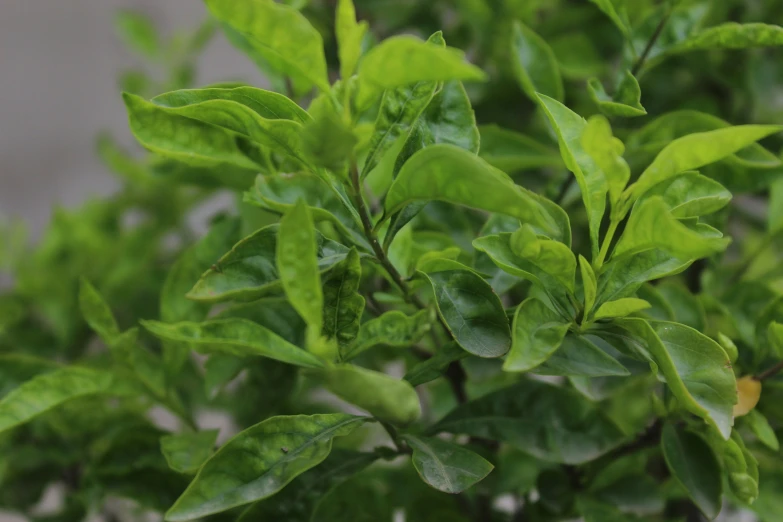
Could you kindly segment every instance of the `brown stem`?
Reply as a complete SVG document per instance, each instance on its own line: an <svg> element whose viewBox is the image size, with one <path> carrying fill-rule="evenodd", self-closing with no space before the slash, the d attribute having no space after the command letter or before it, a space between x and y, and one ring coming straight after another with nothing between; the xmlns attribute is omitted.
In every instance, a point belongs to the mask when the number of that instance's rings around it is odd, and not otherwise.
<svg viewBox="0 0 783 522"><path fill-rule="evenodd" d="M645 62L654 45L660 36L669 18L670 14L668 11L663 17L659 23L641 55L634 65L631 72L634 77L641 69Z"/></svg>
<svg viewBox="0 0 783 522"><path fill-rule="evenodd" d="M774 376L783 371L783 360L775 365L768 369L760 373L753 378L758 381L762 381L770 378Z"/></svg>

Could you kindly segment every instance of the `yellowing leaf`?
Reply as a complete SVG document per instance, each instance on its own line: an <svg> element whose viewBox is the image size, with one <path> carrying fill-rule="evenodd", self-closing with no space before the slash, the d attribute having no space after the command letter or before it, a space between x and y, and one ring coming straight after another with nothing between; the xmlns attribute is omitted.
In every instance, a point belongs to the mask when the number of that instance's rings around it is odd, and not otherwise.
<svg viewBox="0 0 783 522"><path fill-rule="evenodd" d="M746 376L737 380L737 385L738 401L733 410L733 417L744 416L754 409L759 401L762 387L762 383L751 376Z"/></svg>

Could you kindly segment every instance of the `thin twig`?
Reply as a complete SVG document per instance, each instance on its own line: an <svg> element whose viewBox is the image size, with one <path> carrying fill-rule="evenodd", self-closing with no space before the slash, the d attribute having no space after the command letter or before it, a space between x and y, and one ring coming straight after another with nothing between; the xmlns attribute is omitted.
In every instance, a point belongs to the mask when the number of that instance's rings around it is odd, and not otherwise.
<svg viewBox="0 0 783 522"><path fill-rule="evenodd" d="M663 17L659 23L641 55L634 65L631 71L632 75L636 76L641 69L653 47L660 36L670 16L670 12L667 12Z"/></svg>
<svg viewBox="0 0 783 522"><path fill-rule="evenodd" d="M775 365L768 369L760 373L753 378L758 381L762 381L773 377L782 371L783 371L783 360Z"/></svg>

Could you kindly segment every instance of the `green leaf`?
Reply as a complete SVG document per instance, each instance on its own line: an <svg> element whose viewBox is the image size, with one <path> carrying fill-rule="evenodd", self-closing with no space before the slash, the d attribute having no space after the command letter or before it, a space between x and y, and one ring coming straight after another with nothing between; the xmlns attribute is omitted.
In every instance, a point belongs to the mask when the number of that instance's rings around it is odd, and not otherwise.
<svg viewBox="0 0 783 522"><path fill-rule="evenodd" d="M301 133L302 146L305 158L312 164L332 171L340 176L344 176L346 166L352 155L358 141L353 129L335 107L329 95L322 94L311 103L309 110L314 120L305 126Z"/></svg>
<svg viewBox="0 0 783 522"><path fill-rule="evenodd" d="M196 472L213 453L219 430L205 430L205 431L182 433L163 436L160 440L161 450L170 468L180 473L191 474Z"/></svg>
<svg viewBox="0 0 783 522"><path fill-rule="evenodd" d="M70 400L93 395L121 396L139 394L139 389L129 382L108 371L76 366L68 366L36 376L17 387L0 400L0 432L4 431L22 424L43 413Z"/></svg>
<svg viewBox="0 0 783 522"><path fill-rule="evenodd" d="M153 334L161 339L181 342L192 343L195 349L202 353L225 353L241 357L260 356L299 366L310 368L318 368L323 366L323 362L312 354L290 343L264 327L245 319L235 318L210 320L199 323L187 322L168 324L155 321L141 321L142 325Z"/></svg>
<svg viewBox="0 0 783 522"><path fill-rule="evenodd" d="M695 259L708 256L724 250L730 242L729 238L705 236L690 228L673 217L665 201L659 196L652 196L639 203L632 213L627 223L623 234L614 249L613 256L618 257L656 249L662 250L677 258L686 259Z"/></svg>
<svg viewBox="0 0 783 522"><path fill-rule="evenodd" d="M310 23L305 16L292 7L265 0L205 0L207 6L212 15L238 32L246 41L249 46L283 71L292 76L305 78L324 92L330 88L327 72L327 67L321 35Z"/></svg>
<svg viewBox="0 0 783 522"><path fill-rule="evenodd" d="M124 42L126 46L148 58L157 59L161 52L161 46L160 37L156 28L152 20L142 13L125 9L120 11L116 14L114 22L117 33Z"/></svg>
<svg viewBox="0 0 783 522"><path fill-rule="evenodd" d="M343 360L350 360L372 347L379 345L401 348L409 348L421 339L431 329L432 315L430 310L422 310L410 316L399 311L393 310L384 313L378 317L369 320L362 324L353 343L344 348Z"/></svg>
<svg viewBox="0 0 783 522"><path fill-rule="evenodd" d="M606 453L624 441L624 435L601 411L600 406L587 400L576 391L529 379L525 379L513 386L496 391L457 407L431 429L431 433L444 432L463 434L504 442L542 460L571 464L579 464L593 460Z"/></svg>
<svg viewBox="0 0 783 522"><path fill-rule="evenodd" d="M650 250L628 257L622 257L612 260L604 266L599 276L597 304L634 295L643 283L682 272L692 263L694 259L680 259L658 249Z"/></svg>
<svg viewBox="0 0 783 522"><path fill-rule="evenodd" d="M400 137L409 135L412 127L429 104L436 92L442 85L435 81L417 81L417 82L384 91L368 153L362 169L362 176L366 177L379 163L384 154L388 152ZM437 32L428 39L427 44L445 49L446 45L441 32Z"/></svg>
<svg viewBox="0 0 783 522"><path fill-rule="evenodd" d="M516 311L512 328L512 345L503 365L503 370L507 371L524 372L532 370L547 360L560 346L570 326L558 315L540 301L534 298L528 298L520 304Z"/></svg>
<svg viewBox="0 0 783 522"><path fill-rule="evenodd" d="M602 319L624 317L649 308L651 307L650 303L642 299L634 298L623 298L616 300L603 303L596 311L593 318L596 320Z"/></svg>
<svg viewBox="0 0 783 522"><path fill-rule="evenodd" d="M551 167L558 167L563 164L558 151L527 136L509 129L505 129L493 124L479 126L481 147L479 154L485 161L494 167L510 174L524 170Z"/></svg>
<svg viewBox="0 0 783 522"><path fill-rule="evenodd" d="M537 102L537 93L541 93L562 102L564 95L564 90L562 80L555 55L550 47L540 36L524 25L519 22L515 22L510 36L510 48L512 68L517 81L524 92L533 102Z"/></svg>
<svg viewBox="0 0 783 522"><path fill-rule="evenodd" d="M414 154L404 165L387 193L385 205L388 214L393 214L412 202L439 200L512 216L532 225L549 237L570 244L570 226L566 213L552 202L517 185L505 174L469 152L450 145L439 144L427 147Z"/></svg>
<svg viewBox="0 0 783 522"><path fill-rule="evenodd" d="M703 419L718 430L725 439L729 437L733 420L732 409L737 400L736 384L733 371L724 351L715 341L686 326L676 323L628 318L613 322L633 335L624 337L637 351L660 370L673 394L684 408Z"/></svg>
<svg viewBox="0 0 783 522"><path fill-rule="evenodd" d="M468 352L480 357L499 357L507 353L511 345L511 333L501 301L489 285L473 271L465 269L457 269L424 274L432 286L438 311L452 335L459 345Z"/></svg>
<svg viewBox="0 0 783 522"><path fill-rule="evenodd" d="M571 292L574 290L576 259L570 248L562 243L552 240L539 238L530 225L524 225L511 234L509 242L512 252L516 255L534 265L544 272L550 275Z"/></svg>
<svg viewBox="0 0 783 522"><path fill-rule="evenodd" d="M112 344L120 333L116 320L108 305L97 290L85 277L80 278L79 297L79 304L82 315L90 327L100 336L104 343L108 345Z"/></svg>
<svg viewBox="0 0 783 522"><path fill-rule="evenodd" d="M666 180L654 186L641 197L640 202L648 198L658 196L664 201L674 217L680 219L698 217L715 212L726 206L732 198L731 193L719 183L696 172L687 172Z"/></svg>
<svg viewBox="0 0 783 522"><path fill-rule="evenodd" d="M421 479L434 488L445 493L456 494L466 490L482 480L493 470L494 466L479 455L459 445L436 438L403 435L402 439L413 449L412 462Z"/></svg>
<svg viewBox="0 0 783 522"><path fill-rule="evenodd" d="M765 137L780 131L783 127L770 125L742 125L709 131L690 134L672 141L664 147L651 164L646 168L637 181L625 190L626 209L653 186L682 172L689 171L720 160L729 156Z"/></svg>
<svg viewBox="0 0 783 522"><path fill-rule="evenodd" d="M359 88L356 104L360 110L365 107L384 90L391 89L424 81L435 82L452 80L471 81L482 81L486 79L485 72L464 60L464 55L459 49L431 45L409 34L388 38L366 53L359 64Z"/></svg>
<svg viewBox="0 0 783 522"><path fill-rule="evenodd" d="M167 396L166 384L166 374L165 370L171 368L170 366L165 368L158 356L141 345L138 340L138 326L121 333L110 346L110 350L114 359L133 371L134 376L157 398L162 399ZM171 359L163 359L168 363Z"/></svg>
<svg viewBox="0 0 783 522"><path fill-rule="evenodd" d="M632 36L632 30L623 3L619 4L624 7L622 7L618 10L613 0L589 0L593 3L607 16L622 33L626 40L631 40Z"/></svg>
<svg viewBox="0 0 783 522"><path fill-rule="evenodd" d="M621 200L622 194L630 178L630 168L623 158L624 146L620 140L614 137L608 120L600 116L594 116L589 119L581 137L581 145L585 152L593 159L595 163L605 174L611 205L614 215Z"/></svg>
<svg viewBox="0 0 783 522"><path fill-rule="evenodd" d="M368 28L367 22L363 21L357 23L355 8L352 0L339 0L336 13L335 29L338 45L338 51L340 63L340 73L343 81L347 81L353 74L362 52L362 41Z"/></svg>
<svg viewBox="0 0 783 522"><path fill-rule="evenodd" d="M762 443L769 448L776 452L781 448L776 434L774 430L771 426L767 418L757 409L752 409L744 418L749 425L753 433L758 439Z"/></svg>
<svg viewBox="0 0 783 522"><path fill-rule="evenodd" d="M329 366L316 374L322 379L324 387L342 399L368 412L377 418L397 424L410 424L421 416L421 408L418 396L412 386L406 381L397 379L383 373L352 365Z"/></svg>
<svg viewBox="0 0 783 522"><path fill-rule="evenodd" d="M324 280L323 287L324 306L323 311L323 327L322 334L328 338L336 339L339 347L347 346L356 338L360 328L360 322L366 299L359 293L359 287L361 280L361 266L359 255L356 250L352 249L344 260L337 264L327 275Z"/></svg>
<svg viewBox="0 0 783 522"><path fill-rule="evenodd" d="M630 71L626 70L622 79L616 89L613 96L608 95L600 81L596 78L591 78L588 82L588 90L591 97L603 114L610 117L634 117L646 115L647 111L641 104L641 90L638 81Z"/></svg>
<svg viewBox="0 0 783 522"><path fill-rule="evenodd" d="M572 334L565 337L561 345L542 365L535 369L534 373L541 375L551 375L575 377L613 377L630 375L629 371L611 355L595 344L593 341L600 342L599 338L588 336L576 335Z"/></svg>
<svg viewBox="0 0 783 522"><path fill-rule="evenodd" d="M706 313L702 304L698 297L692 294L685 285L667 281L660 284L655 287L657 291L671 308L674 313L673 319L700 332L706 331L707 319Z"/></svg>
<svg viewBox="0 0 783 522"><path fill-rule="evenodd" d="M584 304L583 317L588 317L595 303L597 295L597 281L596 276L590 264L583 256L579 255L579 264L581 276L584 298Z"/></svg>
<svg viewBox="0 0 783 522"><path fill-rule="evenodd" d="M250 301L281 289L280 277L276 265L276 255L278 239L278 225L272 225L260 229L237 243L231 250L217 261L214 266L204 273L187 295L189 299L211 303L232 300ZM313 231L317 247L318 269L323 273L345 258L349 249L340 244L325 238L318 231Z"/></svg>
<svg viewBox="0 0 783 522"><path fill-rule="evenodd" d="M404 379L414 386L418 386L434 380L441 377L451 363L470 356L456 342L449 342L438 349L438 351L431 357L417 364L406 373Z"/></svg>
<svg viewBox="0 0 783 522"><path fill-rule="evenodd" d="M757 23L740 24L735 22L728 22L723 24L707 28L690 35L685 39L667 50L666 52L672 54L700 50L725 49L743 49L757 47L783 46L783 27L776 25Z"/></svg>
<svg viewBox="0 0 783 522"><path fill-rule="evenodd" d="M769 202L767 224L767 229L770 234L776 234L783 230L783 180L779 180L772 184L770 188Z"/></svg>
<svg viewBox="0 0 783 522"><path fill-rule="evenodd" d="M266 498L278 492L297 476L322 462L330 453L333 439L349 434L368 419L345 414L306 415L272 417L241 432L226 443L202 466L197 475L185 491L164 516L167 521L173 522L196 519Z"/></svg>
<svg viewBox="0 0 783 522"><path fill-rule="evenodd" d="M672 424L665 424L661 440L661 446L667 466L676 480L685 490L693 502L706 517L711 520L718 516L722 506L722 490L721 471L719 462L707 443L700 436L681 428L676 427Z"/></svg>
<svg viewBox="0 0 783 522"><path fill-rule="evenodd" d="M599 246L599 231L606 204L606 195L609 189L606 176L600 167L584 149L581 142L583 134L587 125L584 119L561 103L544 95L538 95L538 99L558 137L561 155L566 166L575 176L582 193L582 199L589 218L591 246L593 258L597 257Z"/></svg>

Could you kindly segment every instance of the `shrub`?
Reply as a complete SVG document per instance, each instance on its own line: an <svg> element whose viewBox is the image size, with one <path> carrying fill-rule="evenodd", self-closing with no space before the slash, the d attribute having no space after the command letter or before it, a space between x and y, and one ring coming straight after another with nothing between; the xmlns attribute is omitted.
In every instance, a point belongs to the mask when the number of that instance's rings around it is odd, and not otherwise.
<svg viewBox="0 0 783 522"><path fill-rule="evenodd" d="M13 226L3 231L3 260L15 282L0 298L0 506L39 520L80 520L97 512L108 519L151 511L169 520L312 521L350 520L463 521L693 521L752 510L765 522L778 521L783 510L783 467L777 435L782 425L783 273L779 259L783 226L783 164L773 150L781 145L781 51L767 48L783 45L783 28L762 22L783 18L780 2L639 1L567 1L359 2L360 23L350 0L336 2L205 0L212 19L194 32L162 41L150 19L124 11L117 26L129 46L159 65L156 75L135 70L121 77L131 132L149 153L142 158L122 151L107 135L98 140L101 157L125 182L121 192L73 211L58 211L38 247L28 249ZM272 90L231 82L191 90L197 56L219 24L231 42L264 71ZM192 222L207 199L224 192L236 194L236 205L213 216L200 238ZM33 509L48 485L60 483L66 492L58 512L43 517ZM219 431L204 415L222 413Z"/></svg>

